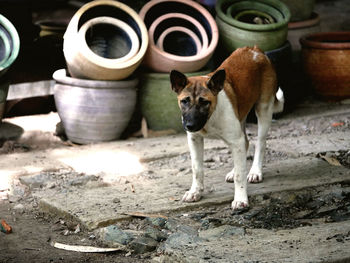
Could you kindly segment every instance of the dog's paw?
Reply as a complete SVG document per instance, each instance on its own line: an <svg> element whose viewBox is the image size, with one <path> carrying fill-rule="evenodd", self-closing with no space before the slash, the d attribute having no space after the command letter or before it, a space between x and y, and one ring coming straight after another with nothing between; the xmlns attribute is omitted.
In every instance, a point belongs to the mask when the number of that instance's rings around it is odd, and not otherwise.
<svg viewBox="0 0 350 263"><path fill-rule="evenodd" d="M225 181L229 183L234 183L234 175L235 175L234 171L232 171L228 173L225 178Z"/></svg>
<svg viewBox="0 0 350 263"><path fill-rule="evenodd" d="M200 191L194 191L188 190L190 191L187 191L184 195L182 199L183 202L196 202L200 200L202 196L202 192Z"/></svg>
<svg viewBox="0 0 350 263"><path fill-rule="evenodd" d="M248 209L249 207L248 201L239 201L234 200L232 203L232 205L231 205L233 210L235 211L244 210Z"/></svg>
<svg viewBox="0 0 350 263"><path fill-rule="evenodd" d="M247 181L250 183L258 183L262 182L263 178L262 173L260 172L256 173L258 172L250 172L247 177Z"/></svg>

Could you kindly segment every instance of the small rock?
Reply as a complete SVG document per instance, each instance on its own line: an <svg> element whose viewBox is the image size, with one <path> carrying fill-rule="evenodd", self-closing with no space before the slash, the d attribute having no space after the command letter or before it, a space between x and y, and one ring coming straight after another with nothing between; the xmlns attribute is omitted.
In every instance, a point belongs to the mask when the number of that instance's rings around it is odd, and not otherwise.
<svg viewBox="0 0 350 263"><path fill-rule="evenodd" d="M129 245L129 246L135 253L140 254L153 251L154 250L155 250L158 244L158 242L151 238L147 237L141 237L134 239Z"/></svg>
<svg viewBox="0 0 350 263"><path fill-rule="evenodd" d="M187 233L180 232L176 232L176 233L171 234L168 238L159 248L160 252L166 252L164 253L170 252L174 249L180 249L180 248L189 244L192 244L200 242L205 240L196 235L192 235Z"/></svg>
<svg viewBox="0 0 350 263"><path fill-rule="evenodd" d="M106 227L99 230L98 235L98 236L102 243L106 244L110 246L117 245L121 245L119 244L125 245L129 244L133 239L133 237L131 234L127 233L119 228L119 227L115 225L111 225L111 226Z"/></svg>
<svg viewBox="0 0 350 263"><path fill-rule="evenodd" d="M152 218L148 217L147 219L146 217L146 221L155 226L162 228L166 225L167 221L165 218L158 217L154 218Z"/></svg>
<svg viewBox="0 0 350 263"><path fill-rule="evenodd" d="M121 202L119 198L115 198L111 201L114 203L120 203Z"/></svg>
<svg viewBox="0 0 350 263"><path fill-rule="evenodd" d="M24 213L25 208L24 205L20 204L18 204L14 206L13 209L14 210L18 213L22 213L20 214Z"/></svg>
<svg viewBox="0 0 350 263"><path fill-rule="evenodd" d="M72 186L79 186L86 185L89 181L93 181L97 180L96 176L92 175L83 175L68 181L68 184Z"/></svg>
<svg viewBox="0 0 350 263"><path fill-rule="evenodd" d="M45 173L43 173L39 174L30 176L23 176L19 178L19 181L23 184L31 188L39 188L47 185L50 181L50 175Z"/></svg>
<svg viewBox="0 0 350 263"><path fill-rule="evenodd" d="M151 238L159 242L167 239L167 235L163 232L153 227L148 227L145 231L144 236L147 237Z"/></svg>
<svg viewBox="0 0 350 263"><path fill-rule="evenodd" d="M175 232L176 231L179 224L175 219L170 218L166 221L165 226L165 228L173 232Z"/></svg>

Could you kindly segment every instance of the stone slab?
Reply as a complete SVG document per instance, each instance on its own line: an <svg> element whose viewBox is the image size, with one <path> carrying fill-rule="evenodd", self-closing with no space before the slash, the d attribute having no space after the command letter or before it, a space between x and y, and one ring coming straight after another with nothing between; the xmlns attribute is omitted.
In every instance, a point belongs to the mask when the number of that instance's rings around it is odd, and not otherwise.
<svg viewBox="0 0 350 263"><path fill-rule="evenodd" d="M13 100L29 98L34 97L38 97L42 96L53 95L54 86L55 82L54 80L46 80L44 81L28 82L15 84L11 84L9 87L8 96L7 95L7 100Z"/></svg>
<svg viewBox="0 0 350 263"><path fill-rule="evenodd" d="M111 224L124 219L128 218L127 213L141 212L146 213L165 213L175 211L189 210L194 207L231 202L234 194L233 185L224 182L225 174L230 171L226 168L207 171L205 178L206 189L201 201L194 203L184 203L179 201L184 193L191 186L191 175L180 174L176 175L169 174L167 170L156 171L152 179L141 176L129 179L127 183L116 183L109 187L73 188L59 193L49 190L35 194L39 198L42 209L58 215L72 219L80 223L89 230ZM258 195L272 192L287 191L350 180L350 170L343 167L333 166L322 160L310 157L286 160L269 164L265 170L265 179L263 183L257 184L250 184L248 189L250 195ZM118 198L119 202L115 203L114 198Z"/></svg>
<svg viewBox="0 0 350 263"><path fill-rule="evenodd" d="M350 229L350 221L340 222L341 223L322 224L297 228L296 229L272 231L261 229L249 229L245 235L226 236L208 241L189 244L180 248L173 248L169 251L164 251L167 256L163 256L163 262L178 262L187 263L211 262L215 263L224 262L302 262L350 262L350 239L349 235Z"/></svg>

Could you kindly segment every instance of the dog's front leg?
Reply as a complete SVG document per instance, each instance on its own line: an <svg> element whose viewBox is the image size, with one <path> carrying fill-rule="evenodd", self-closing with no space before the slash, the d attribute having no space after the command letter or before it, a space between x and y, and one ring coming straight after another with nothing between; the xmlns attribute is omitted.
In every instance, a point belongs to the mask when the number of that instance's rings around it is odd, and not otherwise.
<svg viewBox="0 0 350 263"><path fill-rule="evenodd" d="M193 176L192 185L190 190L186 192L181 201L188 202L195 202L200 200L204 189L204 185L203 182L204 178L203 165L203 156L204 146L203 137L198 134L188 132L187 135L188 143L190 151L191 158L192 164L192 170Z"/></svg>
<svg viewBox="0 0 350 263"><path fill-rule="evenodd" d="M236 210L248 207L247 183L246 174L247 174L246 153L247 153L246 146L246 140L243 131L236 139L229 142L233 156L234 164L234 168L230 174L233 173L235 189L234 199L232 203L232 209Z"/></svg>

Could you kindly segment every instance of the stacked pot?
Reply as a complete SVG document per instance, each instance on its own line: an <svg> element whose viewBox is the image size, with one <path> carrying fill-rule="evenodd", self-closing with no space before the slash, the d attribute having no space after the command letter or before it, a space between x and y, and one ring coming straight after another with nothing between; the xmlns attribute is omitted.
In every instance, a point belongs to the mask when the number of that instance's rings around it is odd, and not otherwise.
<svg viewBox="0 0 350 263"><path fill-rule="evenodd" d="M4 16L0 15L0 123L4 113L5 107L9 86L9 81L6 73L16 59L18 55L20 47L20 41L19 36L16 29L10 21Z"/></svg>
<svg viewBox="0 0 350 263"><path fill-rule="evenodd" d="M148 46L148 34L144 23L138 14L130 7L122 3L111 0L96 0L83 5L74 15L70 21L64 36L63 49L68 71L64 69L54 72L53 77L56 81L54 95L56 106L67 136L72 142L84 144L118 139L130 120L136 103L136 88L138 80L133 74L142 61Z"/></svg>
<svg viewBox="0 0 350 263"><path fill-rule="evenodd" d="M140 92L140 101L142 114L146 119L149 127L154 130L171 129L178 131L183 131L181 124L181 115L177 103L176 94L171 91L169 77L169 72L174 69L182 72L186 74L202 74L209 71L202 71L212 56L218 43L218 29L214 19L207 9L194 1L182 0L151 0L142 7L139 13L145 24L148 30L149 40L149 46L144 59L144 65L149 71L142 76L142 86Z"/></svg>

